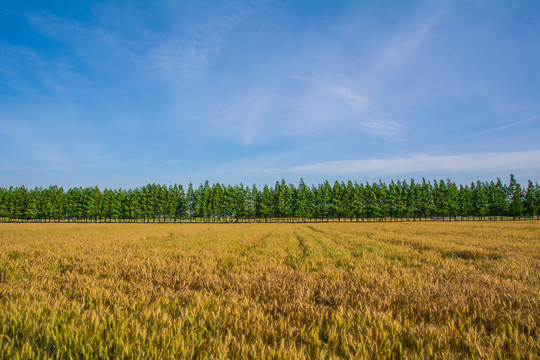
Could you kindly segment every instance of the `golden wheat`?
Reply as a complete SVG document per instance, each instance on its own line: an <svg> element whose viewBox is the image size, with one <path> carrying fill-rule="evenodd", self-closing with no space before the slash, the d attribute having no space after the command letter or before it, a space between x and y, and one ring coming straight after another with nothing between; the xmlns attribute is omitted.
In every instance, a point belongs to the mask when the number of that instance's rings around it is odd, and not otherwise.
<svg viewBox="0 0 540 360"><path fill-rule="evenodd" d="M540 222L344 223L277 224L0 224L0 358L116 358L153 359L216 358L272 358L295 359L320 358L437 358L538 359L540 351Z"/></svg>

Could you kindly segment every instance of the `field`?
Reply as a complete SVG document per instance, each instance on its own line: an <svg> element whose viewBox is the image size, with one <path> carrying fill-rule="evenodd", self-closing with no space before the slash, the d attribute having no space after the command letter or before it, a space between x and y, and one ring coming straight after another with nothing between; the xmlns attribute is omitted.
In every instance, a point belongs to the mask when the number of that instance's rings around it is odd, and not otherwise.
<svg viewBox="0 0 540 360"><path fill-rule="evenodd" d="M540 359L540 222L473 222L259 224L0 224L0 358L129 358L152 359L215 358L435 358Z"/></svg>

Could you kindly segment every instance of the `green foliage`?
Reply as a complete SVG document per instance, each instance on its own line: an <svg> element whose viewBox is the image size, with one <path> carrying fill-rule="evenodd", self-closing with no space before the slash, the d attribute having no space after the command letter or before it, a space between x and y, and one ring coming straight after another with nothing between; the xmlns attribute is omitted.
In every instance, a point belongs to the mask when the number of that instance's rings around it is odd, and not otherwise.
<svg viewBox="0 0 540 360"><path fill-rule="evenodd" d="M521 215L524 209L523 202L523 192L520 184L516 180L513 174L511 174L510 182L507 190L507 194L509 205L509 210L510 214L514 217Z"/></svg>
<svg viewBox="0 0 540 360"><path fill-rule="evenodd" d="M23 187L0 188L0 220L7 221L144 221L162 222L193 221L216 222L244 221L248 219L264 219L268 221L348 219L401 219L405 218L422 219L429 218L453 219L475 217L495 219L503 216L516 218L540 216L540 186L530 180L524 190L512 174L508 186L504 186L499 178L496 182L475 182L469 186L457 185L449 179L429 182L424 179L419 184L412 179L408 182L404 180L392 181L387 186L384 182L360 184L351 181L343 182L335 181L332 187L328 181L309 187L301 178L297 188L284 180L276 181L274 188L265 184L261 192L254 184L250 189L242 184L234 186L205 181L196 190L190 182L186 193L181 185L170 186L151 184L131 190L105 188L102 192L98 187L64 189L58 186L30 189Z"/></svg>

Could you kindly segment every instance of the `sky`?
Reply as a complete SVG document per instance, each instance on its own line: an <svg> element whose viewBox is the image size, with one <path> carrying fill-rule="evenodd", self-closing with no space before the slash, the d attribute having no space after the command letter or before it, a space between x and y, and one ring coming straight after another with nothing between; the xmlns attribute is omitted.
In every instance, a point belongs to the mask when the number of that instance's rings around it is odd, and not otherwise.
<svg viewBox="0 0 540 360"><path fill-rule="evenodd" d="M196 185L209 179L210 183L272 185L281 178L296 185L301 177L308 185L337 180L364 182L418 179L448 179L464 184L477 180L490 181L500 177L506 184L511 173L521 182L540 182L540 1L85 1L1 1L0 8L0 186L46 187L52 184L67 187L135 188L150 183Z"/></svg>

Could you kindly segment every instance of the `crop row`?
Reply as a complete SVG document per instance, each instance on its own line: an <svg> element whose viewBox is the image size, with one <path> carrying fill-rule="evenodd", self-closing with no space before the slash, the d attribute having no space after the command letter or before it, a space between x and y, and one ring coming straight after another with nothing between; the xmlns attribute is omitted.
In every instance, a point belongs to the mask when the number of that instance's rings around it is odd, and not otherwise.
<svg viewBox="0 0 540 360"><path fill-rule="evenodd" d="M538 222L412 223L340 223L217 225L132 224L0 224L0 358L246 358L514 358L537 359L540 352L540 258L539 227Z"/></svg>

